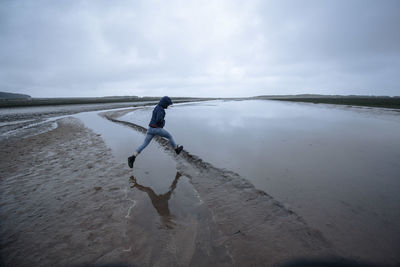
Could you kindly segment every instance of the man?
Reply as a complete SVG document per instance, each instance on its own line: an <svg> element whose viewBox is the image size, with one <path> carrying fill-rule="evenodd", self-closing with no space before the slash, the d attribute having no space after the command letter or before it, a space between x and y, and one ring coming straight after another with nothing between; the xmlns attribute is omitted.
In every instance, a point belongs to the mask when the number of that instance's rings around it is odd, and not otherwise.
<svg viewBox="0 0 400 267"><path fill-rule="evenodd" d="M130 168L133 168L133 164L136 158L141 152L150 142L156 135L167 138L177 154L178 154L182 151L183 147L176 144L173 138L170 133L163 128L165 124L165 110L168 106L173 104L171 99L167 96L163 96L156 107L154 108L148 130L147 131L145 139L142 145L137 148L133 155L128 158L128 164Z"/></svg>

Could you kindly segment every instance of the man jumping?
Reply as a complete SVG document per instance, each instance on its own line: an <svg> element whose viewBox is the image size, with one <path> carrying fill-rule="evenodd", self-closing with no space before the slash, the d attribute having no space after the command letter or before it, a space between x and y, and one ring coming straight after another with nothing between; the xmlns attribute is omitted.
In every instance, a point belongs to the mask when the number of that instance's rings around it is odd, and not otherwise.
<svg viewBox="0 0 400 267"><path fill-rule="evenodd" d="M145 139L142 145L137 148L133 155L128 158L128 164L130 168L133 168L133 164L136 158L141 152L150 142L156 135L167 138L177 154L181 153L183 146L176 144L171 134L163 128L165 124L165 110L168 106L173 104L171 99L167 96L163 96L153 111L151 120L149 124L149 127L147 131Z"/></svg>

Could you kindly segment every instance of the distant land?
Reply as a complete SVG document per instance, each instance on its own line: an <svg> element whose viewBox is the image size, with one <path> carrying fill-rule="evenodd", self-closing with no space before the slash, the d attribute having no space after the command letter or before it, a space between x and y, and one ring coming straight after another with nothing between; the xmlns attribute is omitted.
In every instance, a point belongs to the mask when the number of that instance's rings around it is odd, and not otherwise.
<svg viewBox="0 0 400 267"><path fill-rule="evenodd" d="M1 92L1 96L5 96L0 98L0 108L15 107L37 106L56 105L86 104L118 103L122 103L150 101L154 102L160 100L160 97L150 97L146 96L142 97L134 96L117 96L95 97L78 97L56 98L33 98L27 95L16 94L10 93ZM182 97L174 97L173 99L175 103L181 102L185 102L207 100L212 100L216 98L204 98ZM18 96L25 96L23 97L16 97Z"/></svg>
<svg viewBox="0 0 400 267"><path fill-rule="evenodd" d="M382 108L400 109L400 96L385 96L341 95L330 95L308 94L299 94L297 95L264 95L252 97L238 98L206 98L184 97L173 97L174 102L186 102L212 100L236 100L259 99L284 101L301 102L320 104L331 104L355 106L377 107ZM86 104L114 103L151 101L154 102L158 101L161 97L150 97L146 96L142 97L136 96L117 96L95 97L78 97L56 98L33 98L29 95L4 92L0 92L0 108L9 107L35 106L52 105Z"/></svg>
<svg viewBox="0 0 400 267"><path fill-rule="evenodd" d="M376 107L383 108L400 109L400 96L373 96L351 95L346 96L340 95L329 95L307 94L302 94L298 95L270 95L258 96L251 99L258 99L277 100L281 101L304 102L318 104L332 104L353 106L357 106Z"/></svg>

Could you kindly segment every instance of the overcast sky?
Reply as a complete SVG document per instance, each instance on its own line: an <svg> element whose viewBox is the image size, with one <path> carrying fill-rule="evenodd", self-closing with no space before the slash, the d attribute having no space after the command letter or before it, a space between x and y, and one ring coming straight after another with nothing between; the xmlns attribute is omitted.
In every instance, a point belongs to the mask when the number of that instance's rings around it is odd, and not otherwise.
<svg viewBox="0 0 400 267"><path fill-rule="evenodd" d="M37 97L95 96L118 95L159 96L247 96L271 94L293 94L310 93L331 94L400 95L400 0L361 0L225 1L171 1L161 0L129 1L115 0L82 1L2 0L0 4L0 91L24 93Z"/></svg>

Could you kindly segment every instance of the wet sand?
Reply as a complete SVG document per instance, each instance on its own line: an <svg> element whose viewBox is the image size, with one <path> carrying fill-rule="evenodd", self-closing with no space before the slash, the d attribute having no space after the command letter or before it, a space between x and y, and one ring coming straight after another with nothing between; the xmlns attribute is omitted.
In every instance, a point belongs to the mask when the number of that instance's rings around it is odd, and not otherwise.
<svg viewBox="0 0 400 267"><path fill-rule="evenodd" d="M337 257L345 257L346 255L339 255L325 239L319 231L308 226L301 217L275 200L264 192L255 189L253 185L235 173L224 169L220 169L208 163L184 150L178 157L169 146L168 141L162 138L155 138L161 149L175 159L177 171L189 178L201 201L212 215L209 224L216 228L219 235L218 242L223 244L231 257L232 264L239 266L269 266L289 260L303 257L308 258L320 257L324 258ZM118 117L131 110L116 112L110 112L102 115L110 120L133 129L144 134L147 129L135 124L118 120Z"/></svg>
<svg viewBox="0 0 400 267"><path fill-rule="evenodd" d="M141 266L269 266L297 258L346 257L335 250L319 231L308 226L303 219L265 193L255 189L251 184L235 173L220 169L184 151L179 156L175 156L164 140L160 139L150 147L140 163L147 158L160 159L160 164L149 163L131 170L107 148L101 136L88 129L77 119L69 117L57 120L58 127L45 133L24 138L9 138L1 142L1 175L0 179L1 201L0 217L1 223L1 261L4 266L72 266L85 263L124 263ZM123 124L132 132L144 132L139 126Z"/></svg>
<svg viewBox="0 0 400 267"><path fill-rule="evenodd" d="M202 226L190 217L177 220L183 227L173 229L160 223L159 217L150 204L148 194L130 179L132 174L125 164L116 162L111 153L99 136L88 130L77 119L67 118L58 121L58 128L49 132L24 139L7 140L2 143L1 158L1 257L4 266L68 266L85 263L109 263L122 262L141 266L162 265L188 265L194 256L194 245L202 245L210 257L198 262L209 263L230 261L229 257L224 257L224 251L212 254L214 247L208 247L210 243L207 237L212 239L211 228L201 229ZM195 213L208 212L200 207ZM194 242L198 232L203 234ZM179 173L175 178L183 179ZM201 252L203 248L198 248L197 253ZM138 187L143 190L133 190Z"/></svg>
<svg viewBox="0 0 400 267"><path fill-rule="evenodd" d="M131 107L136 106L142 106L157 103L154 101L140 101L136 102L109 103L97 104L86 104L64 105L36 106L32 107L28 106L26 107L4 108L0 108L0 140L14 136L19 137L24 137L27 135L27 131L31 131L35 133L38 127L43 127L43 124L55 117L60 117L83 112ZM19 135L23 131L19 131L23 128L24 135ZM49 129L43 129L44 132Z"/></svg>
<svg viewBox="0 0 400 267"><path fill-rule="evenodd" d="M380 263L400 262L400 197L399 193L400 183L400 126L399 113L394 110L370 108L354 108L338 106L266 101L216 101L176 106L169 109L166 129L171 131L175 139L186 145L184 149L219 168L224 168L235 172L250 182L258 189L263 190L285 206L293 210L311 226L317 229L337 248L351 255L351 258ZM143 108L124 115L119 119L145 126L151 114L151 108Z"/></svg>

